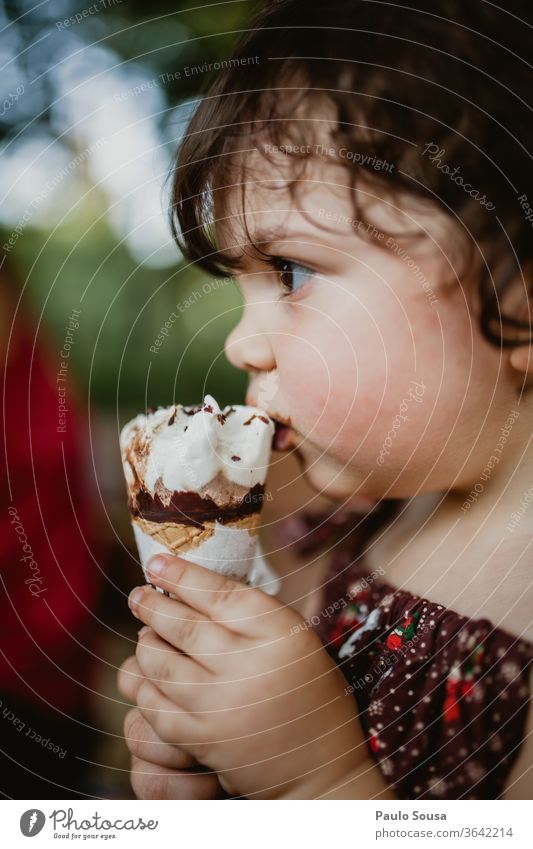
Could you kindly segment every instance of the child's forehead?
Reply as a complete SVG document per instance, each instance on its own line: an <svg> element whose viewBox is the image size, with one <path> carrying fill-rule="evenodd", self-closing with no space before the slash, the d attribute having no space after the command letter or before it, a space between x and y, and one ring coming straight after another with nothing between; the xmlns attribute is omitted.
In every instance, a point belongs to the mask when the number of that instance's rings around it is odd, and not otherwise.
<svg viewBox="0 0 533 849"><path fill-rule="evenodd" d="M347 209L353 202L354 193L347 168L320 159L316 155L298 153L294 155L285 148L274 146L271 142L258 142L247 149L232 155L232 161L222 180L213 185L213 200L218 241L234 240L259 227L263 230L282 231L288 223L306 216L318 223L325 204L328 208Z"/></svg>
<svg viewBox="0 0 533 849"><path fill-rule="evenodd" d="M221 249L249 243L251 237L258 242L289 238L292 233L323 238L326 229L338 237L362 238L362 229L371 223L385 232L403 233L420 230L428 235L435 248L448 241L450 220L433 206L407 195L394 197L383 184L366 179L364 174L354 174L352 170L332 159L315 153L293 155L286 147L269 145L268 150L259 141L233 155L231 167L226 170L225 179L212 187L217 243Z"/></svg>
<svg viewBox="0 0 533 849"><path fill-rule="evenodd" d="M332 100L325 93L308 91L296 76L292 81L294 87L278 92L278 97L285 101L285 110L290 109L291 120L265 120L263 124L257 123L251 133L241 126L226 144L226 153L212 179L213 203L217 225L217 240L229 234L228 229L245 231L250 218L293 216L304 208L315 215L327 198L330 205L339 208L353 203L354 191L351 171L346 161L327 152L334 151L333 137L338 127L338 116Z"/></svg>

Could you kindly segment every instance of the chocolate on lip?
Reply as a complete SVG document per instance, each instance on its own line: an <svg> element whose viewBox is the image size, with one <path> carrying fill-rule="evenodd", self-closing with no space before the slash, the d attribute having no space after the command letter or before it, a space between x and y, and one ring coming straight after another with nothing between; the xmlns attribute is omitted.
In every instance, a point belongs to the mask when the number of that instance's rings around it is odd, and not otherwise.
<svg viewBox="0 0 533 849"><path fill-rule="evenodd" d="M286 451L296 448L297 438L296 433L290 424L290 419L288 419L288 424L276 418L271 416L272 420L274 421L275 427L272 443L273 450L278 451Z"/></svg>
<svg viewBox="0 0 533 849"><path fill-rule="evenodd" d="M275 429L272 440L272 449L276 451L287 451L290 449L296 449L296 433L292 427L292 421L290 416L285 417L279 414L265 411L265 415L269 417L274 423ZM248 405L257 407L257 404L253 398L247 396L246 401ZM284 441L289 443L284 445Z"/></svg>
<svg viewBox="0 0 533 849"><path fill-rule="evenodd" d="M279 424L289 428L293 427L292 426L292 420L290 416L285 417L278 414L274 414L268 413L269 417L273 420L275 424Z"/></svg>
<svg viewBox="0 0 533 849"><path fill-rule="evenodd" d="M290 416L283 416L275 412L271 412L264 409L264 414L274 421L284 425L290 428L292 423ZM252 396L246 395L246 404L249 406L259 408L260 406Z"/></svg>

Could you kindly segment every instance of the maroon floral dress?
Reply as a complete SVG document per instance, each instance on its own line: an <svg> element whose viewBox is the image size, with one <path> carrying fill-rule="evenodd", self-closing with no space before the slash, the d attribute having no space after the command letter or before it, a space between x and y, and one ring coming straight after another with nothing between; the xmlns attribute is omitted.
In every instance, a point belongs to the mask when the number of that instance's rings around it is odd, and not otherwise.
<svg viewBox="0 0 533 849"><path fill-rule="evenodd" d="M301 554L308 554L324 543L335 544L332 570L326 582L322 611L310 621L347 680L346 692L356 698L369 749L389 785L400 798L435 799L492 799L500 796L523 739L529 700L529 670L533 655L533 645L492 626L487 619L469 619L428 600L390 586L375 572L366 571L360 553L362 544L393 507L386 505L375 515L366 517L354 528L354 517L332 520L306 516L294 530L292 541Z"/></svg>

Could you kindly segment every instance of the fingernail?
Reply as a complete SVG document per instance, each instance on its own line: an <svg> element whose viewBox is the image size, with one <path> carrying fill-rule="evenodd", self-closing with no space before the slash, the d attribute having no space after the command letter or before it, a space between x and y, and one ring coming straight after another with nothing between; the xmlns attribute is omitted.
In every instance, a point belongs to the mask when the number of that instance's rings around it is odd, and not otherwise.
<svg viewBox="0 0 533 849"><path fill-rule="evenodd" d="M129 595L128 603L131 609L139 605L143 595L143 588L135 588Z"/></svg>
<svg viewBox="0 0 533 849"><path fill-rule="evenodd" d="M151 559L148 565L148 571L155 575L161 575L166 567L166 562L163 556L156 556Z"/></svg>
<svg viewBox="0 0 533 849"><path fill-rule="evenodd" d="M144 634L150 630L150 626L144 625L138 632L138 638L141 638Z"/></svg>

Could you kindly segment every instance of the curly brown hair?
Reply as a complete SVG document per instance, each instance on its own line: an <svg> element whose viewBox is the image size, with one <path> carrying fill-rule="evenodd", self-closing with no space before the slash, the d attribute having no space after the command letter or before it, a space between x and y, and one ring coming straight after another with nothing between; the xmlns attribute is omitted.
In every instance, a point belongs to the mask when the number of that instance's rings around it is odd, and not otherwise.
<svg viewBox="0 0 533 849"><path fill-rule="evenodd" d="M198 104L178 153L172 175L171 224L174 236L185 255L216 275L236 269L237 262L217 248L212 193L235 185L235 152L244 139L247 148L267 139L276 147L291 141L293 151L305 141L305 152L291 153L295 160L307 161L320 98L332 105L334 118L329 129L333 143L358 153L356 159L346 160L354 187L361 177L383 191L407 194L432 202L457 223L479 262L479 320L484 337L500 347L531 341L531 281L523 276L533 255L533 165L531 156L533 87L532 65L528 63L533 32L532 0L510 0L503 9L485 0L408 0L385 2L370 0L282 0L259 12L244 32L234 52ZM527 296L527 319L502 312L502 298L516 274L522 274ZM440 151L439 168L427 151ZM376 168L376 162L391 163L391 167Z"/></svg>

